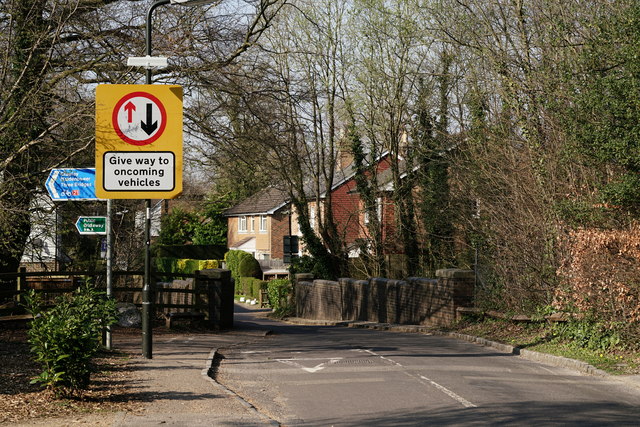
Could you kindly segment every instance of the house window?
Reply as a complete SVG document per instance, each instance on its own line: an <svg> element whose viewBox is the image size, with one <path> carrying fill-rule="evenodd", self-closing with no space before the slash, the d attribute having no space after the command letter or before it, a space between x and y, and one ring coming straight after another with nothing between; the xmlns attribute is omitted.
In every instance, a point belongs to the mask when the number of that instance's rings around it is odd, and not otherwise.
<svg viewBox="0 0 640 427"><path fill-rule="evenodd" d="M250 232L254 232L255 230L255 224L254 217L250 217L249 222L249 230Z"/></svg>
<svg viewBox="0 0 640 427"><path fill-rule="evenodd" d="M266 232L267 230L267 216L265 215L261 215L260 218L260 232Z"/></svg>
<svg viewBox="0 0 640 427"><path fill-rule="evenodd" d="M377 197L376 202L376 212L378 220L379 221L383 220L382 219L382 199ZM368 224L370 220L368 211L365 211L364 216L364 224Z"/></svg>
<svg viewBox="0 0 640 427"><path fill-rule="evenodd" d="M314 207L311 207L309 210L309 221L311 229L314 230L316 229L316 211Z"/></svg>
<svg viewBox="0 0 640 427"><path fill-rule="evenodd" d="M238 231L241 232L247 232L247 217L245 216L240 216L238 222Z"/></svg>

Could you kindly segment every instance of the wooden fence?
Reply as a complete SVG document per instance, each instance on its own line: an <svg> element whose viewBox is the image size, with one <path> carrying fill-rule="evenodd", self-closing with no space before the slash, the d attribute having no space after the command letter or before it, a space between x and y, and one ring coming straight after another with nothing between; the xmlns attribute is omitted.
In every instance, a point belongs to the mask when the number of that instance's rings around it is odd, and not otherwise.
<svg viewBox="0 0 640 427"><path fill-rule="evenodd" d="M192 312L203 313L211 326L224 328L231 327L233 322L233 307L234 285L228 270L214 269L197 271L193 274L153 272L151 280L155 285L153 300L156 312L167 315L172 312ZM50 272L27 272L23 267L18 273L0 273L0 316L19 313L23 309L20 305L24 293L32 289L41 294L46 304L52 304L58 295L71 292L89 280L96 288L106 292L106 272L72 272L68 271ZM132 303L140 307L142 306L142 292L144 271L113 271L112 295L116 301ZM173 282L180 282L174 287Z"/></svg>

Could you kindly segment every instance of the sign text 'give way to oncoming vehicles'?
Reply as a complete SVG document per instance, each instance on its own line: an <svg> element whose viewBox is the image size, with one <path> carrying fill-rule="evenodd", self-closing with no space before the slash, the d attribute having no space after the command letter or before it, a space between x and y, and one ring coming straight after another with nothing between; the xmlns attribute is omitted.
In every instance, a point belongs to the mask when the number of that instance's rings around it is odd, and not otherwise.
<svg viewBox="0 0 640 427"><path fill-rule="evenodd" d="M183 124L182 101L182 87L174 85L99 85L96 90L96 194L99 198L110 199L171 199L182 193L182 128Z"/></svg>

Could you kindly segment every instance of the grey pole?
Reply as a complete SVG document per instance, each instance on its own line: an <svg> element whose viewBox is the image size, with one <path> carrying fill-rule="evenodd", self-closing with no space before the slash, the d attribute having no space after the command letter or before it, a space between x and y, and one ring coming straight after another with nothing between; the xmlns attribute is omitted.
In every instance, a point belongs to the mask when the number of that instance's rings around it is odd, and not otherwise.
<svg viewBox="0 0 640 427"><path fill-rule="evenodd" d="M113 243L112 222L112 199L107 199L107 210L106 229L107 233L106 240L107 244L106 257L106 288L107 298L111 299L113 294L112 273ZM110 351L112 348L112 343L111 326L107 326L106 331L105 347Z"/></svg>
<svg viewBox="0 0 640 427"><path fill-rule="evenodd" d="M152 359L152 345L153 341L152 336L152 321L153 309L151 277L151 250L150 246L151 242L150 230L151 226L151 200L146 198L145 205L145 230L144 234L145 244L144 281L142 292L142 344L143 358ZM170 0L156 0L148 9L146 20L146 55L151 57L152 51L152 19L153 11L158 7L170 3ZM149 66L146 70L146 84L152 84L152 72Z"/></svg>

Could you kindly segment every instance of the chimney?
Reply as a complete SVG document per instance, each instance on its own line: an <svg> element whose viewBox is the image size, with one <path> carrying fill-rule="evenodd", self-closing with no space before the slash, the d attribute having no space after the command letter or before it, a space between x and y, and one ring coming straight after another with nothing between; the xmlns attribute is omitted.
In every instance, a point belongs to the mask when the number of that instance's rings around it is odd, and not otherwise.
<svg viewBox="0 0 640 427"><path fill-rule="evenodd" d="M337 162L338 170L344 170L353 163L354 159L350 144L345 131L343 127L339 131Z"/></svg>

